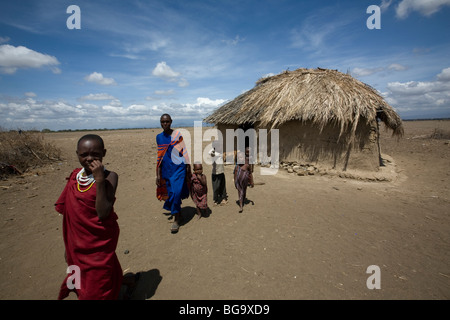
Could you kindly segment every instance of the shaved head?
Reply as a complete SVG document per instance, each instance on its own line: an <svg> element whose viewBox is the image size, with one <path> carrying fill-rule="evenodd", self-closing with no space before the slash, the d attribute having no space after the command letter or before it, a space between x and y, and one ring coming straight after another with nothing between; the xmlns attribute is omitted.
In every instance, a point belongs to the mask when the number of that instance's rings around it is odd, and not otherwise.
<svg viewBox="0 0 450 320"><path fill-rule="evenodd" d="M104 142L102 138L98 135L94 134L88 134L83 136L78 140L77 147L78 148L81 142L87 140L91 140L96 141L99 143L100 143L101 148L104 149Z"/></svg>

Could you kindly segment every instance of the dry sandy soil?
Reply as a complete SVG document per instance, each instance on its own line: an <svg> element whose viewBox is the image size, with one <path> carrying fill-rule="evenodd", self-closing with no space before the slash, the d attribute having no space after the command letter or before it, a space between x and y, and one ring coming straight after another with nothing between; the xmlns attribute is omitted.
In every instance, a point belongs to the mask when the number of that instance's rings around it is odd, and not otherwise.
<svg viewBox="0 0 450 320"><path fill-rule="evenodd" d="M232 166L225 166L229 204L217 207L212 206L212 194L207 195L212 212L206 217L196 221L194 204L191 199L183 200L183 224L177 234L170 234L171 222L155 195L155 163L156 155L155 136L161 129L106 131L98 132L104 139L108 151L104 161L107 167L120 175L115 208L121 230L117 251L124 273L141 272L141 280L132 298L157 300L180 299L287 299L450 299L450 169L450 140L427 138L436 128L450 133L450 121L405 121L405 136L398 141L383 131L381 143L382 152L394 159L387 172L392 179L388 182L372 182L327 175L297 176L281 169L275 176L260 175L256 166L255 180L258 184L247 192L250 203L238 214L237 193L232 181ZM79 166L75 153L76 140L86 132L46 133L44 138L62 149L64 160L0 183L0 299L55 299L66 272L62 234L62 218L52 206L65 185L65 179L74 168ZM380 266L381 289L368 289L366 282L370 274L365 272L370 265ZM210 167L204 166L211 192ZM72 293L68 299L76 299Z"/></svg>

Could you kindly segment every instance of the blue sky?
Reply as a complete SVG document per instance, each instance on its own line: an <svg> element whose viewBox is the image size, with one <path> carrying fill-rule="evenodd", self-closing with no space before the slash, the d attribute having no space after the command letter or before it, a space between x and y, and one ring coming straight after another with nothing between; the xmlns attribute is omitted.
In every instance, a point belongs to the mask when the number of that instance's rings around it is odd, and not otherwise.
<svg viewBox="0 0 450 320"><path fill-rule="evenodd" d="M253 87L259 78L298 68L328 68L346 72L377 89L404 119L450 117L450 0L304 1L296 0L216 1L121 1L5 0L0 6L0 127L7 129L80 129L158 127L161 113L171 113L175 127L191 125L205 117L221 105ZM368 29L366 22L374 12L365 12L371 4L380 7L381 29ZM80 29L69 29L66 23L74 12L66 13L70 4L80 7Z"/></svg>

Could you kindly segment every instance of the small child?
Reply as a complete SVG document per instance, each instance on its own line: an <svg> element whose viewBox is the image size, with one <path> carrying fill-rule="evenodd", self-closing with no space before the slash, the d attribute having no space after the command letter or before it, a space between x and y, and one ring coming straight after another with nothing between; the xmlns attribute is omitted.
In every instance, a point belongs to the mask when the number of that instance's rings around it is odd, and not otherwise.
<svg viewBox="0 0 450 320"><path fill-rule="evenodd" d="M247 158L246 158L244 153L238 151L237 156L237 163L234 170L234 180L235 186L238 191L240 211L238 212L242 213L243 209L244 202L246 198L246 191L248 186L253 187L254 185L253 181L253 177L250 165Z"/></svg>
<svg viewBox="0 0 450 320"><path fill-rule="evenodd" d="M200 219L202 215L202 211L206 210L208 208L207 203L207 182L206 177L203 172L202 164L195 163L193 167L193 173L191 177L191 186L190 191L192 199L196 205L198 219Z"/></svg>
<svg viewBox="0 0 450 320"><path fill-rule="evenodd" d="M79 268L79 284L68 282L73 278L74 274L68 274L61 286L58 299L63 299L69 295L70 291L75 291L79 300L118 299L123 279L122 269L115 251L117 246L120 230L117 222L118 218L113 208L118 181L117 173L105 169L102 162L106 152L102 138L97 135L89 134L80 138L77 145L76 153L82 168L75 169L69 177L65 187L55 204L55 210L63 215L63 236L65 247L65 258L68 266L75 266Z"/></svg>
<svg viewBox="0 0 450 320"><path fill-rule="evenodd" d="M215 150L214 147L209 153L212 159L212 173L211 175L213 191L213 197L214 205L224 205L228 203L227 197L226 186L226 180L224 172L223 155Z"/></svg>

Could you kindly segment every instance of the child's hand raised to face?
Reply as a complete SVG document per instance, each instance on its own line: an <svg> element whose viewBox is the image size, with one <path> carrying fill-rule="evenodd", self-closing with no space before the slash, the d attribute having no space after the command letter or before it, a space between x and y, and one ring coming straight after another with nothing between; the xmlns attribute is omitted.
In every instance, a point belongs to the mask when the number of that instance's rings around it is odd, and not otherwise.
<svg viewBox="0 0 450 320"><path fill-rule="evenodd" d="M90 163L89 164L89 168L93 175L94 179L98 182L102 182L104 179L104 167L101 161L99 160L94 160Z"/></svg>

